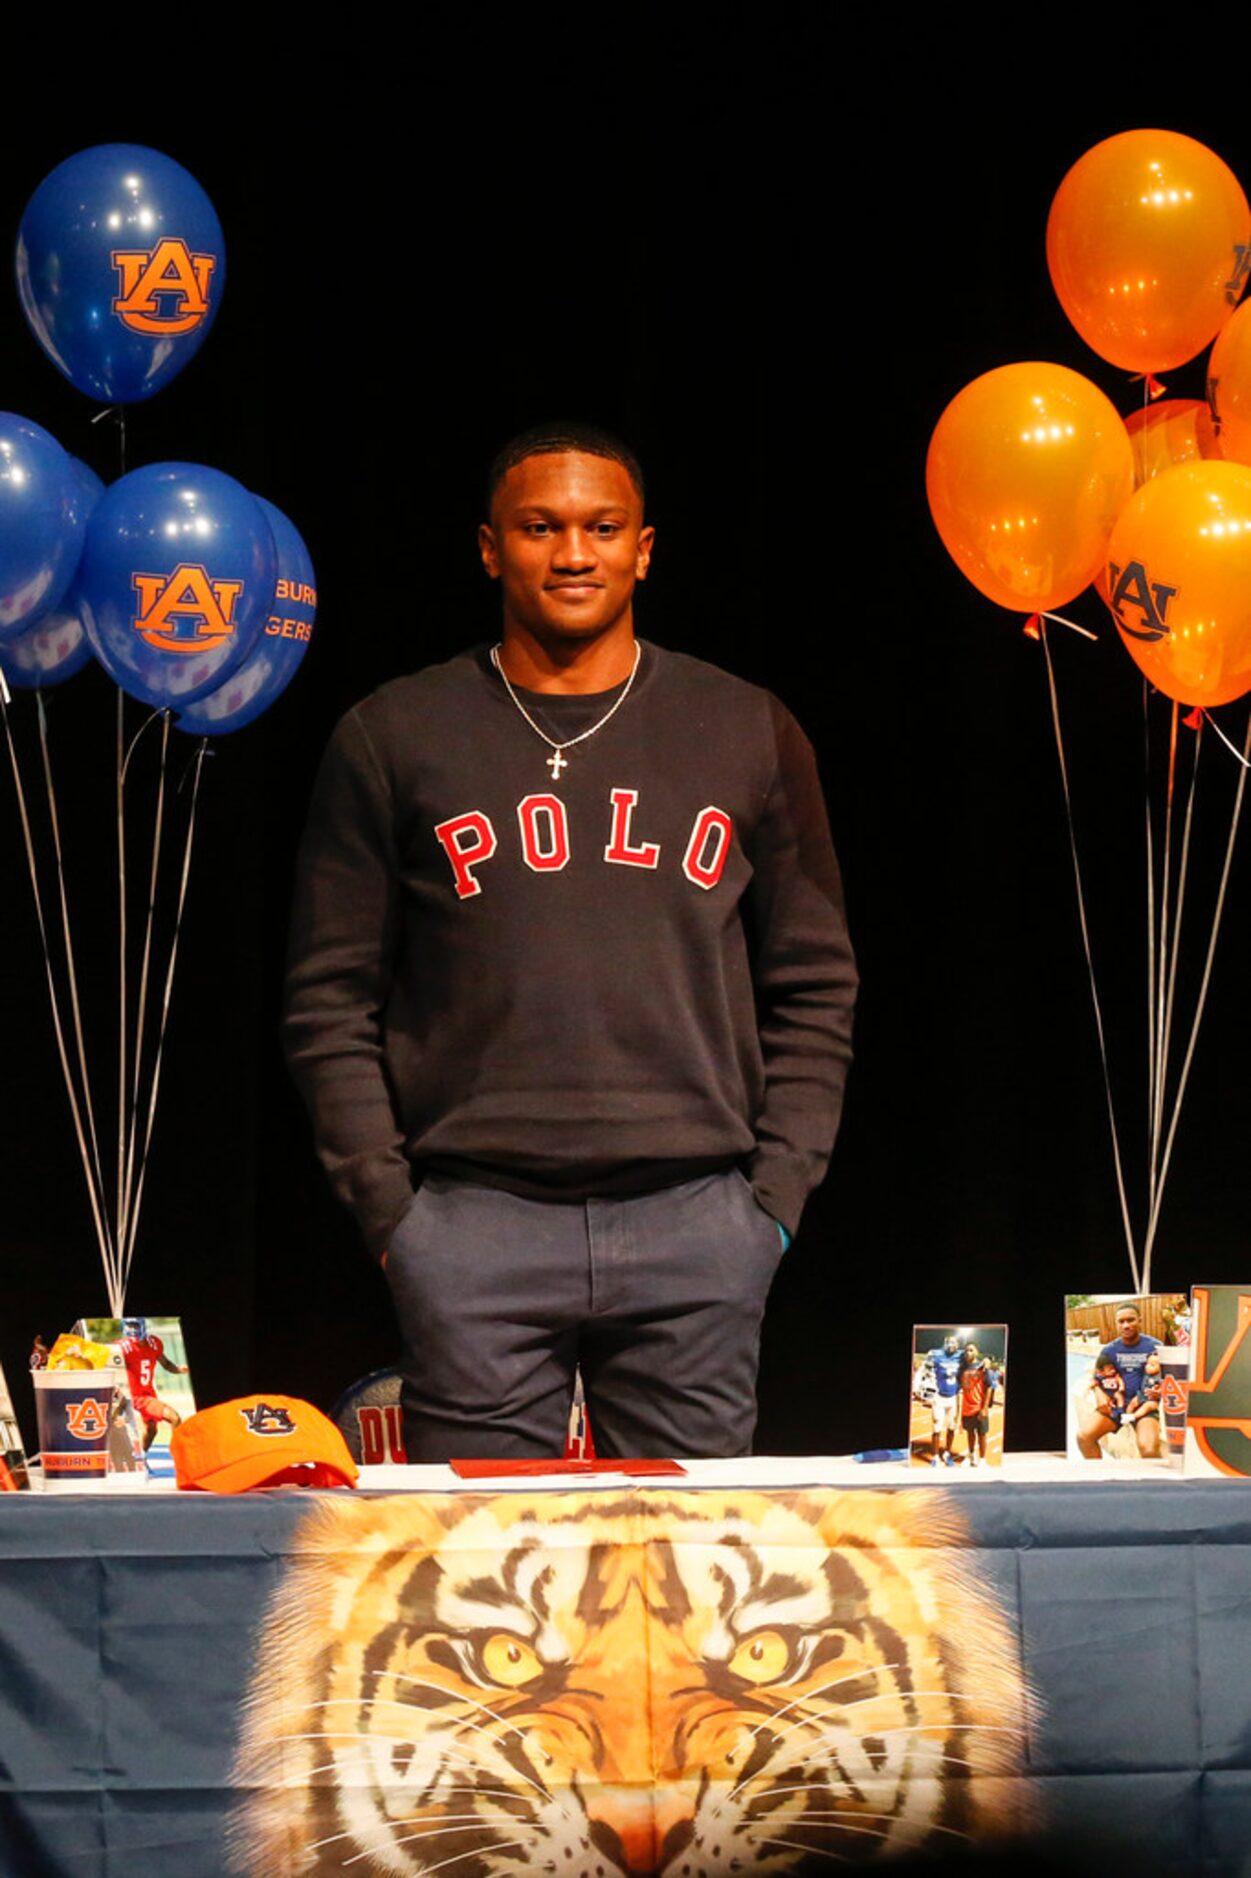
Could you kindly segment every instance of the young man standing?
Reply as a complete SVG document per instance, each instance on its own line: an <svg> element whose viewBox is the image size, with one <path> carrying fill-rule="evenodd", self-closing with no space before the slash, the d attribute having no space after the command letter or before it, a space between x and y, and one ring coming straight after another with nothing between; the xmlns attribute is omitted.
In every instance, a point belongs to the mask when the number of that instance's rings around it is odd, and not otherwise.
<svg viewBox="0 0 1251 1878"><path fill-rule="evenodd" d="M635 637L632 597L653 553L638 465L624 446L597 430L569 425L522 435L496 458L479 550L504 600L502 641L383 687L340 723L320 773L300 862L286 1036L328 1173L387 1269L404 1340L403 1405L409 1459L560 1454L575 1365L580 1362L597 1449L607 1455L740 1454L750 1449L761 1316L775 1266L828 1159L841 1107L856 981L835 860L811 751L790 715L765 691Z"/></svg>

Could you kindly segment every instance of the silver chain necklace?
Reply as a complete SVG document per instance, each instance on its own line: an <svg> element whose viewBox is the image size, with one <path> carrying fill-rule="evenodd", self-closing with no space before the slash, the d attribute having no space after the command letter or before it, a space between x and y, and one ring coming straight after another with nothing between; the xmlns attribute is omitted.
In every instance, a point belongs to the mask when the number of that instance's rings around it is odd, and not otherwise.
<svg viewBox="0 0 1251 1878"><path fill-rule="evenodd" d="M553 753L546 761L554 781L559 781L562 768L569 767L563 753L568 749L591 737L604 727L625 702L637 674L641 658L642 644L636 641L633 666L622 691L605 714L596 722L576 736L561 742L548 735L535 720L520 700L503 667L500 657L500 645L493 646L490 651L491 660L502 680L510 699L527 724L549 747Z"/></svg>

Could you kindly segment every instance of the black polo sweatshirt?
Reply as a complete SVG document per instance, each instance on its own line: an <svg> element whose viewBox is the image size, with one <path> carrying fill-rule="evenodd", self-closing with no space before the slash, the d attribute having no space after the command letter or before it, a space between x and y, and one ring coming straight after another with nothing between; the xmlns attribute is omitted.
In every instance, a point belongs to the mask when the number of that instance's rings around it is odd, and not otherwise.
<svg viewBox="0 0 1251 1878"><path fill-rule="evenodd" d="M297 871L285 1031L290 1064L312 1113L319 1154L377 1256L409 1204L415 1178L432 1169L557 1202L648 1191L739 1163L762 1206L792 1232L833 1146L849 1059L856 978L836 862L811 748L791 716L772 695L693 658L644 644L635 680L610 720L556 757L509 695L485 648L386 685L340 721L318 776ZM624 689L595 696L515 693L535 723L560 743L599 723Z"/></svg>

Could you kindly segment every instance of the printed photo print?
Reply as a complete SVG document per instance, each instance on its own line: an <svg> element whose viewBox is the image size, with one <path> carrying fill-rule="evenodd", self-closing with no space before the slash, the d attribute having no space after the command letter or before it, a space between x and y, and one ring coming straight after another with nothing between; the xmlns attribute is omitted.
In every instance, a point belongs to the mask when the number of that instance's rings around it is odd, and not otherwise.
<svg viewBox="0 0 1251 1878"><path fill-rule="evenodd" d="M1191 1306L1187 1294L1167 1293L1135 1297L1077 1294L1066 1296L1066 1452L1077 1462L1134 1462L1167 1460L1180 1465L1184 1443L1186 1392L1191 1340Z"/></svg>
<svg viewBox="0 0 1251 1878"><path fill-rule="evenodd" d="M180 1320L174 1317L127 1316L122 1319L82 1319L80 1332L99 1342L118 1346L126 1378L117 1395L109 1441L109 1471L174 1478L174 1468L169 1436L196 1409Z"/></svg>
<svg viewBox="0 0 1251 1878"><path fill-rule="evenodd" d="M938 1470L996 1468L1002 1465L1006 1372L1007 1326L932 1324L913 1327L909 1445L913 1464Z"/></svg>

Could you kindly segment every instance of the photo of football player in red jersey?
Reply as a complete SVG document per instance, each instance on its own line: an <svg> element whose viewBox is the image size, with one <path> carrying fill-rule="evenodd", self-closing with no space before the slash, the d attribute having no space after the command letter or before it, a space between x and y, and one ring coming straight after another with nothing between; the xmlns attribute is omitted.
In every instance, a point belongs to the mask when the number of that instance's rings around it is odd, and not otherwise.
<svg viewBox="0 0 1251 1878"><path fill-rule="evenodd" d="M152 1477L173 1478L174 1468L169 1444L172 1431L197 1410L180 1319L176 1316L143 1316L128 1314L121 1318L80 1320L77 1330L94 1341L110 1345L120 1374L113 1429L110 1440L110 1472L145 1473Z"/></svg>
<svg viewBox="0 0 1251 1878"><path fill-rule="evenodd" d="M158 1367L172 1374L187 1375L188 1365L171 1362L166 1355L163 1339L149 1329L146 1318L128 1316L122 1320L123 1335L120 1347L127 1374L132 1403L143 1424L143 1444L145 1452L150 1448L161 1423L167 1423L171 1430L180 1424L182 1417L176 1409L159 1397L156 1391L156 1372Z"/></svg>

